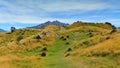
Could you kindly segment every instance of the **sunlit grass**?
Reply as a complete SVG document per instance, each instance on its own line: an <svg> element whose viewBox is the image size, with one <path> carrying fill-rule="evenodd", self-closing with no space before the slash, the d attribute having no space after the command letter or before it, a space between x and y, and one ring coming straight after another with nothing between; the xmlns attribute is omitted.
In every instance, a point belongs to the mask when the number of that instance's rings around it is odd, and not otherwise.
<svg viewBox="0 0 120 68"><path fill-rule="evenodd" d="M120 35L119 29L117 32L111 34L112 28L113 27L107 24L91 24L79 23L75 23L77 24L72 24L71 26L60 28L62 27L52 26L48 26L42 29L24 29L16 30L15 32L11 33L12 32L6 33L0 33L0 68L119 68L120 64L120 41L119 43L120 37L119 39ZM36 37L38 34L42 34L44 32L48 32L50 33L46 36L47 35L43 35L42 39L36 39ZM46 53L46 56L44 57L41 56L41 53L44 53L42 52ZM43 48L45 48L48 50L44 51L43 52ZM19 39L20 35L22 38ZM67 50L70 49L72 50Z"/></svg>

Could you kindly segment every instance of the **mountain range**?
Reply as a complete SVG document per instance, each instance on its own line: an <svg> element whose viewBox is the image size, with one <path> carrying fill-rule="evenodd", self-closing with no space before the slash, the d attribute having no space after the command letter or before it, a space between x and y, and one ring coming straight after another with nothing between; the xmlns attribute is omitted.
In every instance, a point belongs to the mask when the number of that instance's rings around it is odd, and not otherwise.
<svg viewBox="0 0 120 68"><path fill-rule="evenodd" d="M55 20L57 21L48 21L44 23L40 24L36 26L28 27L29 28L38 28L36 29L40 28L43 28L49 25L62 26L66 26L70 24L63 23L59 21Z"/></svg>
<svg viewBox="0 0 120 68"><path fill-rule="evenodd" d="M1 29L0 28L0 32L7 32L5 30Z"/></svg>

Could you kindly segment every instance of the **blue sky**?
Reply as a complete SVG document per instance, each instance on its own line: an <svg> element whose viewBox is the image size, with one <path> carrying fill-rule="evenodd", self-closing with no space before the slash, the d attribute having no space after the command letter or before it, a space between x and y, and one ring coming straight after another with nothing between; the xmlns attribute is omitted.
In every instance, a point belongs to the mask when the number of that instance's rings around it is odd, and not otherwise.
<svg viewBox="0 0 120 68"><path fill-rule="evenodd" d="M7 30L12 26L16 26L14 27L19 28L27 27L35 25L42 23L43 23L49 20L50 21L58 20L62 22L69 23L71 24L72 23L79 20L79 21L96 22L110 22L114 25L118 27L120 26L120 10L119 6L120 2L119 0L0 0L0 28Z"/></svg>

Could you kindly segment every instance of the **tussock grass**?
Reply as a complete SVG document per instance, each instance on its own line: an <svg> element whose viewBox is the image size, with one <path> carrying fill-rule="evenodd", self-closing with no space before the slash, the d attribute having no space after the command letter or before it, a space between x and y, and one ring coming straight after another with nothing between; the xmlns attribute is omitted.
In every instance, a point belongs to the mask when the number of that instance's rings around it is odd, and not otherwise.
<svg viewBox="0 0 120 68"><path fill-rule="evenodd" d="M120 39L119 40L120 34L114 34L113 38L104 42L98 44L94 46L88 48L84 51L89 55L94 55L92 56L96 55L94 56L100 56L98 55L104 56L112 54L112 55L116 56L120 54L120 45L119 47L120 43L119 41Z"/></svg>
<svg viewBox="0 0 120 68"><path fill-rule="evenodd" d="M17 30L12 33L11 32L7 33L0 33L0 68L61 68L62 65L62 68L107 68L119 68L120 66L120 42L119 43L120 37L120 31L118 30L112 33L111 33L113 30L114 29L112 25L108 24L110 23L105 24L99 23L101 24L95 23L97 24L91 23L81 22L77 22L67 27L59 27L51 25L46 27L42 29L23 29ZM35 37L41 34L43 35L42 38L38 39ZM41 56L42 52L46 54L46 56L42 57ZM46 36L45 33L48 32L48 33ZM23 38L18 38L21 36ZM48 50L43 50L45 48Z"/></svg>

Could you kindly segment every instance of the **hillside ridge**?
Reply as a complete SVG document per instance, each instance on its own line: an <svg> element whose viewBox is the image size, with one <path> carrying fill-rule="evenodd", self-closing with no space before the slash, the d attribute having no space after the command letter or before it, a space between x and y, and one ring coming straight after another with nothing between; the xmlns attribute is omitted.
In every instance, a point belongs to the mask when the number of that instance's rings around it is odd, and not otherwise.
<svg viewBox="0 0 120 68"><path fill-rule="evenodd" d="M10 32L0 33L0 66L3 66L3 68L25 68L23 67L30 68L61 68L61 64L63 68L108 68L119 68L120 66L120 41L119 43L120 37L120 30L115 28L113 25L107 22L108 23L96 23L76 22L70 25L61 27L53 25L49 25L45 27L42 29L37 29L31 28L33 29L28 28L16 30L12 32Z"/></svg>

